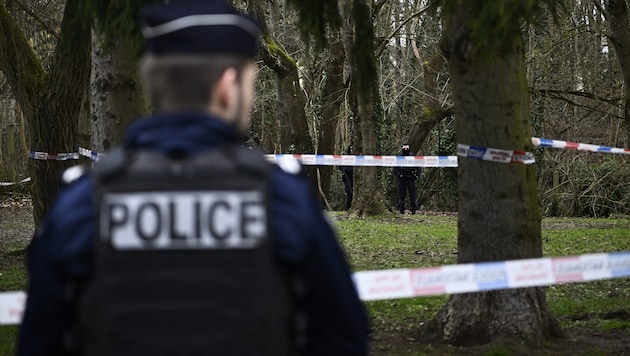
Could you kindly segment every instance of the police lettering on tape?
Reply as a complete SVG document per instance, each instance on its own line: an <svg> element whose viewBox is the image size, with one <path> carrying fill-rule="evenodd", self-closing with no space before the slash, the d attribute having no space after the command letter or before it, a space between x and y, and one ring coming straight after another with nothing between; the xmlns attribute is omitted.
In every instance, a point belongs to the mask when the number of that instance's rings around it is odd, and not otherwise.
<svg viewBox="0 0 630 356"><path fill-rule="evenodd" d="M544 286L562 283L581 282L594 280L630 277L630 252L605 253L564 257L529 259L494 262L451 265L437 267L410 269L400 269L354 272L353 277L361 301L369 301L446 294L452 294ZM21 292L0 293L0 324L19 324L24 307L25 294Z"/></svg>
<svg viewBox="0 0 630 356"><path fill-rule="evenodd" d="M266 235L266 219L262 193L257 191L244 192L240 191L192 191L190 192L152 192L130 193L109 193L104 195L101 213L101 236L110 242L114 248L122 250L129 249L211 249L232 248L243 249L258 247Z"/></svg>

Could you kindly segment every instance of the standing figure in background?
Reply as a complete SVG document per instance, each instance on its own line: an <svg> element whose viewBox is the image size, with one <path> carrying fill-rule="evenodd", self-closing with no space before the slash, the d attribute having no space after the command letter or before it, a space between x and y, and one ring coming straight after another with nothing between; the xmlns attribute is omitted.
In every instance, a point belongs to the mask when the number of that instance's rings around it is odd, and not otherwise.
<svg viewBox="0 0 630 356"><path fill-rule="evenodd" d="M409 192L411 214L415 214L417 210L417 194L416 181L420 175L420 169L417 167L400 167L398 166L393 168L393 174L398 178L398 191L399 195L398 208L400 213L404 215L405 209L406 192ZM410 149L409 144L406 143L402 145L402 149L401 156L410 156Z"/></svg>
<svg viewBox="0 0 630 356"><path fill-rule="evenodd" d="M344 185L344 189L346 194L346 198L345 211L350 209L353 197L353 166L339 166L339 168L342 173L342 180ZM353 154L352 146L349 146L347 152L349 155Z"/></svg>

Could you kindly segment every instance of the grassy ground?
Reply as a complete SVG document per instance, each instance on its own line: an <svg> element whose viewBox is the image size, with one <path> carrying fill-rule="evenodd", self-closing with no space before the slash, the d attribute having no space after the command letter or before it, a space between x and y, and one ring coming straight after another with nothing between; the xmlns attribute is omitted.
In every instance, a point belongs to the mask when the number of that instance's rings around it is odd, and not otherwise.
<svg viewBox="0 0 630 356"><path fill-rule="evenodd" d="M595 282L558 285L547 288L547 297L550 307L568 333L568 339L550 341L543 350L528 350L519 345L504 343L472 348L458 348L446 345L419 343L415 336L420 326L432 317L447 300L447 296L439 296L370 302L366 303L373 329L370 344L371 355L621 355L630 354L630 279L623 278ZM333 219L354 270L368 270L432 266L456 263L456 216L443 214L391 215L367 219L347 219L342 213L333 213ZM630 218L608 219L574 219L554 218L543 220L543 247L545 256L559 256L618 251L630 251ZM0 203L0 291L21 290L25 287L26 277L24 270L23 251L33 231L29 203L18 198ZM17 327L2 326L0 330L0 356L13 355Z"/></svg>
<svg viewBox="0 0 630 356"><path fill-rule="evenodd" d="M555 340L539 350L529 350L521 345L495 344L472 348L459 348L438 344L425 344L416 342L416 336L422 324L429 320L447 300L447 296L438 296L370 302L366 303L374 330L370 348L373 355L548 355L630 355L630 278L550 286L547 290L547 298L550 308L568 334L567 339ZM341 214L335 214L335 220L343 243L355 270L366 270L436 266L456 263L457 217L450 215L423 215L387 216L365 220L347 219ZM547 218L542 222L544 256L562 256L630 250L630 219L587 219Z"/></svg>

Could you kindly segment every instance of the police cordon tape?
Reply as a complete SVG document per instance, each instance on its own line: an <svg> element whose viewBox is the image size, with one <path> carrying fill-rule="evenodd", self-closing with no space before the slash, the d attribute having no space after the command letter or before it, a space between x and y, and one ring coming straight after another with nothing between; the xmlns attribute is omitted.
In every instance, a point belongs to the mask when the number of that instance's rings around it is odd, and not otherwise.
<svg viewBox="0 0 630 356"><path fill-rule="evenodd" d="M39 152L35 151L33 152L29 152L29 158L37 160L49 160L58 161L75 160L79 160L79 152L63 153L57 153Z"/></svg>
<svg viewBox="0 0 630 356"><path fill-rule="evenodd" d="M455 294L530 287L536 287L567 283L626 277L630 276L630 251L623 252L592 254L573 256L516 260L452 265L425 268L366 271L355 272L352 276L361 301L371 301L448 294ZM0 325L20 324L26 299L26 293L20 291L0 293Z"/></svg>
<svg viewBox="0 0 630 356"><path fill-rule="evenodd" d="M339 155L297 154L268 154L268 159L275 161L284 157L291 157L301 160L304 165L336 165L359 166L401 166L448 167L457 167L457 156L383 156L373 155L369 156ZM458 156L480 159L498 162L530 164L536 162L532 152L504 150L477 146L458 144ZM532 137L532 145L539 147L547 147L607 153L630 154L630 149L589 144ZM94 160L98 160L102 154L83 148L79 147L79 153Z"/></svg>
<svg viewBox="0 0 630 356"><path fill-rule="evenodd" d="M304 165L337 165L360 166L401 166L440 167L457 167L457 156L392 156L370 155L363 156L347 155L294 154L267 154L267 159L275 161L284 157L291 157L301 160ZM460 156L497 162L530 164L535 162L533 153L524 151L508 150L458 144L457 149L457 155ZM630 154L630 149L573 142L533 137L531 139L533 145L539 147L547 147L608 153ZM93 161L97 161L103 154L78 146L78 152L64 153L30 152L29 157L40 160L76 160L81 155L89 158Z"/></svg>
<svg viewBox="0 0 630 356"><path fill-rule="evenodd" d="M593 152L611 153L624 154L630 154L630 149L626 148L617 148L605 146L580 143L568 141L563 141L541 138L532 137L532 142L534 146L543 147L549 147L565 149L572 150L579 150Z"/></svg>
<svg viewBox="0 0 630 356"><path fill-rule="evenodd" d="M473 146L461 144L457 144L457 155L463 157L472 158L480 160L504 163L512 163L531 164L535 163L535 156L532 152L504 150L477 146Z"/></svg>
<svg viewBox="0 0 630 356"><path fill-rule="evenodd" d="M31 181L31 178L29 177L27 178L25 178L17 182L0 182L0 187L5 186L10 186L18 184L26 183Z"/></svg>
<svg viewBox="0 0 630 356"><path fill-rule="evenodd" d="M458 157L454 156L383 156L373 155L369 156L339 155L297 154L266 154L268 161L276 162L287 157L298 159L305 165L365 166L398 166L421 167L438 167L445 168L458 166ZM534 155L530 152L505 150L458 144L457 149L458 156L497 162L529 164L535 163ZM545 147L594 152L624 154L630 154L630 149L605 146L532 137L532 145L539 147ZM78 146L78 153L62 153L30 152L28 157L39 160L78 160L80 155L87 157L94 161L98 161L104 154ZM0 186L6 186L24 182L0 182Z"/></svg>

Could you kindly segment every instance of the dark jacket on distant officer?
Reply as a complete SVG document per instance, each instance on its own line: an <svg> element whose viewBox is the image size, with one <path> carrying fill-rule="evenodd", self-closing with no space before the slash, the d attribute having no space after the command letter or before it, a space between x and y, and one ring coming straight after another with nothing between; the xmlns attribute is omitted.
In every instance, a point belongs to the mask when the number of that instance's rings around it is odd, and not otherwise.
<svg viewBox="0 0 630 356"><path fill-rule="evenodd" d="M410 209L412 214L415 214L416 210L418 209L416 200L417 196L416 180L419 178L420 170L418 167L397 166L393 168L393 174L398 178L398 208L401 215L405 210L407 192L409 193L410 203ZM409 145L404 145L400 155L404 156L410 156Z"/></svg>

